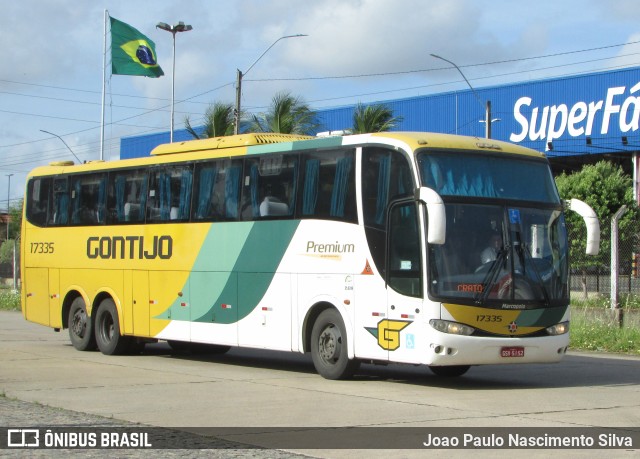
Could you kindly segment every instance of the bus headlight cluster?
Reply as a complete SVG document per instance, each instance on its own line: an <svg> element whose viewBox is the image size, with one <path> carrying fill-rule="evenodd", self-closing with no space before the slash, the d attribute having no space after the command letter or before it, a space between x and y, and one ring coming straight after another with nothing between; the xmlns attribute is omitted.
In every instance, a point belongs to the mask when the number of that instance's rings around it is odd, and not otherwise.
<svg viewBox="0 0 640 459"><path fill-rule="evenodd" d="M448 321L444 320L433 319L429 322L432 327L441 332L444 333L460 335L470 335L474 333L475 329L469 326L455 322Z"/></svg>
<svg viewBox="0 0 640 459"><path fill-rule="evenodd" d="M569 332L569 322L567 321L568 322L563 322L546 328L547 333L552 336L561 335Z"/></svg>

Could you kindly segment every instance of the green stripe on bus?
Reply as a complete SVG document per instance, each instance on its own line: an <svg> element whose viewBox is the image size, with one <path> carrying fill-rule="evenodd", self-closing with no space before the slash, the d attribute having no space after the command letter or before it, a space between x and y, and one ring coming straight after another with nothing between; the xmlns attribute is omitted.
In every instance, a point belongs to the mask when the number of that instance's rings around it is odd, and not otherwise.
<svg viewBox="0 0 640 459"><path fill-rule="evenodd" d="M227 324L236 322L247 316L259 303L265 294L299 224L299 221L288 220L212 225L194 265L192 272L182 290L189 292L190 314L191 320L196 322L219 323ZM185 308L181 306L182 298L176 298L171 306L158 317L164 319L189 320L185 315Z"/></svg>
<svg viewBox="0 0 640 459"><path fill-rule="evenodd" d="M338 147L342 145L342 137L338 136L334 137L320 138L317 139L291 142L272 144L268 144L252 146L247 146L247 155L270 153L276 153L280 152L284 153L292 151L299 151L305 149L328 148Z"/></svg>

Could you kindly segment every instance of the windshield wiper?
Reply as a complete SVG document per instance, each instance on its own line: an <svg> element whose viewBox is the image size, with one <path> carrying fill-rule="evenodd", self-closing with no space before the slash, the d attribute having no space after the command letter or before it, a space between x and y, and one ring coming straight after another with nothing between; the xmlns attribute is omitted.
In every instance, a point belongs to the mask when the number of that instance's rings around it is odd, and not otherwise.
<svg viewBox="0 0 640 459"><path fill-rule="evenodd" d="M482 292L474 298L475 302L480 305L485 302L490 292L490 289L494 284L502 266L510 249L510 245L506 245L498 251L496 258L493 262L493 264L485 276L481 284L482 286Z"/></svg>

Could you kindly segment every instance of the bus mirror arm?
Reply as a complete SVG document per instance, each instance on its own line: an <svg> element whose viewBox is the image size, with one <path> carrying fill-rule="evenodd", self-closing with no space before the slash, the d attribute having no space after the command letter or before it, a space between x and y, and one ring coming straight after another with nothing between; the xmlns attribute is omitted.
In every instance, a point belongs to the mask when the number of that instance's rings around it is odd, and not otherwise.
<svg viewBox="0 0 640 459"><path fill-rule="evenodd" d="M446 214L444 202L438 193L432 189L427 187L421 187L416 190L416 199L425 204L427 208L428 222L427 243L441 245L445 243L446 227Z"/></svg>
<svg viewBox="0 0 640 459"><path fill-rule="evenodd" d="M589 205L582 201L577 199L565 200L565 207L579 214L585 221L587 231L586 254L589 255L596 255L599 253L600 235L600 228L598 219L596 213Z"/></svg>

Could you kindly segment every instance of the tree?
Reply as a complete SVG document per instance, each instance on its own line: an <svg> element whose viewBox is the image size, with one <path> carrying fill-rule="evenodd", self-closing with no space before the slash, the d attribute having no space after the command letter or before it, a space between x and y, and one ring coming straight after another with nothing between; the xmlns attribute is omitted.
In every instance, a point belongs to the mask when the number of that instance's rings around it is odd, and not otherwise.
<svg viewBox="0 0 640 459"><path fill-rule="evenodd" d="M359 102L355 109L353 120L353 133L356 134L388 131L392 129L404 119L401 117L394 117L392 110L383 104L368 105L366 106Z"/></svg>
<svg viewBox="0 0 640 459"><path fill-rule="evenodd" d="M279 92L273 98L268 112L252 116L249 123L248 132L268 132L290 134L313 135L318 127L315 111L311 110L309 106L299 97L294 97L288 92Z"/></svg>
<svg viewBox="0 0 640 459"><path fill-rule="evenodd" d="M627 205L627 211L619 222L619 237L620 247L627 245L635 245L640 214L633 195L632 178L623 172L622 168L607 161L601 161L593 165L585 165L581 171L568 175L563 173L555 179L560 195L563 199L577 198L589 204L594 210L599 219L602 235L600 245L600 254L595 257L585 257L586 231L580 217L575 212L567 212L566 217L567 224L573 233L570 239L570 257L572 269L581 269L583 288L586 297L586 273L588 269L599 269L609 265L611 247L609 230L612 217L623 205Z"/></svg>
<svg viewBox="0 0 640 459"><path fill-rule="evenodd" d="M23 206L23 200L21 199L17 204L9 207L9 239L3 242L0 248L0 262L10 262L13 260L14 242L15 240L19 240L21 235L22 210Z"/></svg>
<svg viewBox="0 0 640 459"><path fill-rule="evenodd" d="M205 118L204 129L200 135L191 127L189 116L185 117L185 129L196 139L213 138L223 136L232 135L234 130L234 108L233 104L217 102L208 107L205 113Z"/></svg>

